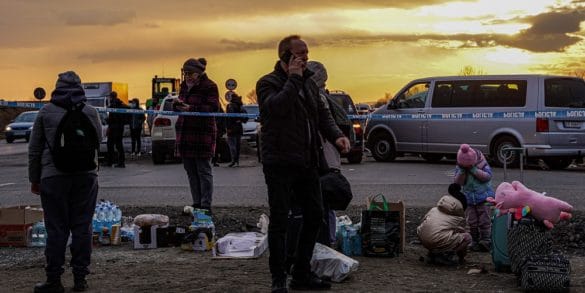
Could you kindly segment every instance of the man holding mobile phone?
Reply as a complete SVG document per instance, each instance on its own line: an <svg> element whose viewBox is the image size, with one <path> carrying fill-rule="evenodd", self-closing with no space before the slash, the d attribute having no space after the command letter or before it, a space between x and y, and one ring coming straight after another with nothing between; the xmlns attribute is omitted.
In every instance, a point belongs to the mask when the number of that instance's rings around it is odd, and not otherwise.
<svg viewBox="0 0 585 293"><path fill-rule="evenodd" d="M268 191L268 198L270 209L270 219L268 237L270 254L269 265L272 278L272 292L288 292L287 274L285 266L286 252L285 246L290 204L293 198L301 206L304 221L296 250L297 256L292 271L291 289L300 290L330 290L331 284L320 279L310 271L310 262L323 214L323 208L319 180L319 171L328 168L324 162L319 132L342 152L349 151L350 143L336 125L330 113L319 96L319 89L310 77L312 73L306 69L308 58L308 46L297 34L282 39L278 46L279 59L272 72L264 76L257 82L256 89L258 96L262 125L261 134L261 149L263 161L263 170Z"/></svg>
<svg viewBox="0 0 585 293"><path fill-rule="evenodd" d="M185 171L187 172L194 208L207 209L211 215L211 208L213 188L213 178L211 164L211 160L215 152L217 131L214 117L186 116L181 114L176 123L176 144L175 155L182 159ZM173 105L173 110L181 112L217 112L219 108L219 94L217 84L210 79L205 72L207 61L203 58L196 59L192 58L186 61L182 67L183 81L180 87L179 98Z"/></svg>

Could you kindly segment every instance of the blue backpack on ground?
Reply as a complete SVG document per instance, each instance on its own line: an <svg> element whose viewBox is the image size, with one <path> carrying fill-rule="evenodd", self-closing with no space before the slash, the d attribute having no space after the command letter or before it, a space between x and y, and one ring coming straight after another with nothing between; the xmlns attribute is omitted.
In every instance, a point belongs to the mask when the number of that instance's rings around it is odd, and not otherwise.
<svg viewBox="0 0 585 293"><path fill-rule="evenodd" d="M67 173L84 172L96 169L99 148L99 144L97 132L94 126L85 113L83 113L84 103L80 103L68 109L58 125L51 152L54 164L59 171Z"/></svg>

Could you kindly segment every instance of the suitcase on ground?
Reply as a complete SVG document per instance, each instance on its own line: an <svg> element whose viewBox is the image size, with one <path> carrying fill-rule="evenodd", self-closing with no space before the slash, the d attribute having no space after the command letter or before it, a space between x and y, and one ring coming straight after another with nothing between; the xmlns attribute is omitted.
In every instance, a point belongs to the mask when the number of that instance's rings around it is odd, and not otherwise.
<svg viewBox="0 0 585 293"><path fill-rule="evenodd" d="M570 286L570 262L563 254L551 254L547 255L535 254L525 258L522 267L519 281L520 285L523 290L530 290L551 292L568 291Z"/></svg>
<svg viewBox="0 0 585 293"><path fill-rule="evenodd" d="M492 217L491 252L492 259L496 272L501 272L509 270L510 266L510 261L508 251L508 239L507 234L512 221L512 214L499 215L499 216L494 213L494 216Z"/></svg>
<svg viewBox="0 0 585 293"><path fill-rule="evenodd" d="M508 232L508 248L511 271L519 275L522 263L529 255L538 254L548 254L552 248L552 241L551 234L541 222L531 217L524 217L519 220L512 221L512 225Z"/></svg>

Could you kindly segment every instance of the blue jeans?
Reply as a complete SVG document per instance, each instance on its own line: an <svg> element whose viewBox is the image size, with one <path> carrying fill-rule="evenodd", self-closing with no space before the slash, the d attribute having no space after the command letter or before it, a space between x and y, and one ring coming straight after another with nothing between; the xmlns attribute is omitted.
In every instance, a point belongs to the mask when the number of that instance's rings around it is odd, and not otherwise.
<svg viewBox="0 0 585 293"><path fill-rule="evenodd" d="M228 136L228 143L232 160L232 162L236 162L239 163L239 159L241 142L241 135L237 135L233 136Z"/></svg>
<svg viewBox="0 0 585 293"><path fill-rule="evenodd" d="M211 207L213 188L213 179L211 163L210 159L183 158L183 164L188 176L191 194L193 201L193 205L208 209Z"/></svg>

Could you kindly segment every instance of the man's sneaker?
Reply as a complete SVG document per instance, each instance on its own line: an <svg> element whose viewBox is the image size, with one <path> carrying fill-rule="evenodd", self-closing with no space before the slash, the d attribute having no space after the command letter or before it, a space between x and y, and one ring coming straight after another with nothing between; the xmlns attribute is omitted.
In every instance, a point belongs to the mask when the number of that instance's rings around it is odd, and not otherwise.
<svg viewBox="0 0 585 293"><path fill-rule="evenodd" d="M288 291L286 277L282 278L273 278L272 283L271 293L288 293Z"/></svg>
<svg viewBox="0 0 585 293"><path fill-rule="evenodd" d="M294 290L331 290L331 283L323 280L315 275L311 273L310 275L302 279L296 278L294 276L290 283L290 288Z"/></svg>
<svg viewBox="0 0 585 293"><path fill-rule="evenodd" d="M34 290L35 293L59 293L64 292L64 288L60 280L47 280L47 281L43 283L39 283L35 285Z"/></svg>
<svg viewBox="0 0 585 293"><path fill-rule="evenodd" d="M72 289L72 291L77 292L83 292L87 290L88 290L89 287L87 282L84 277L83 279L76 279L74 282L74 286Z"/></svg>

